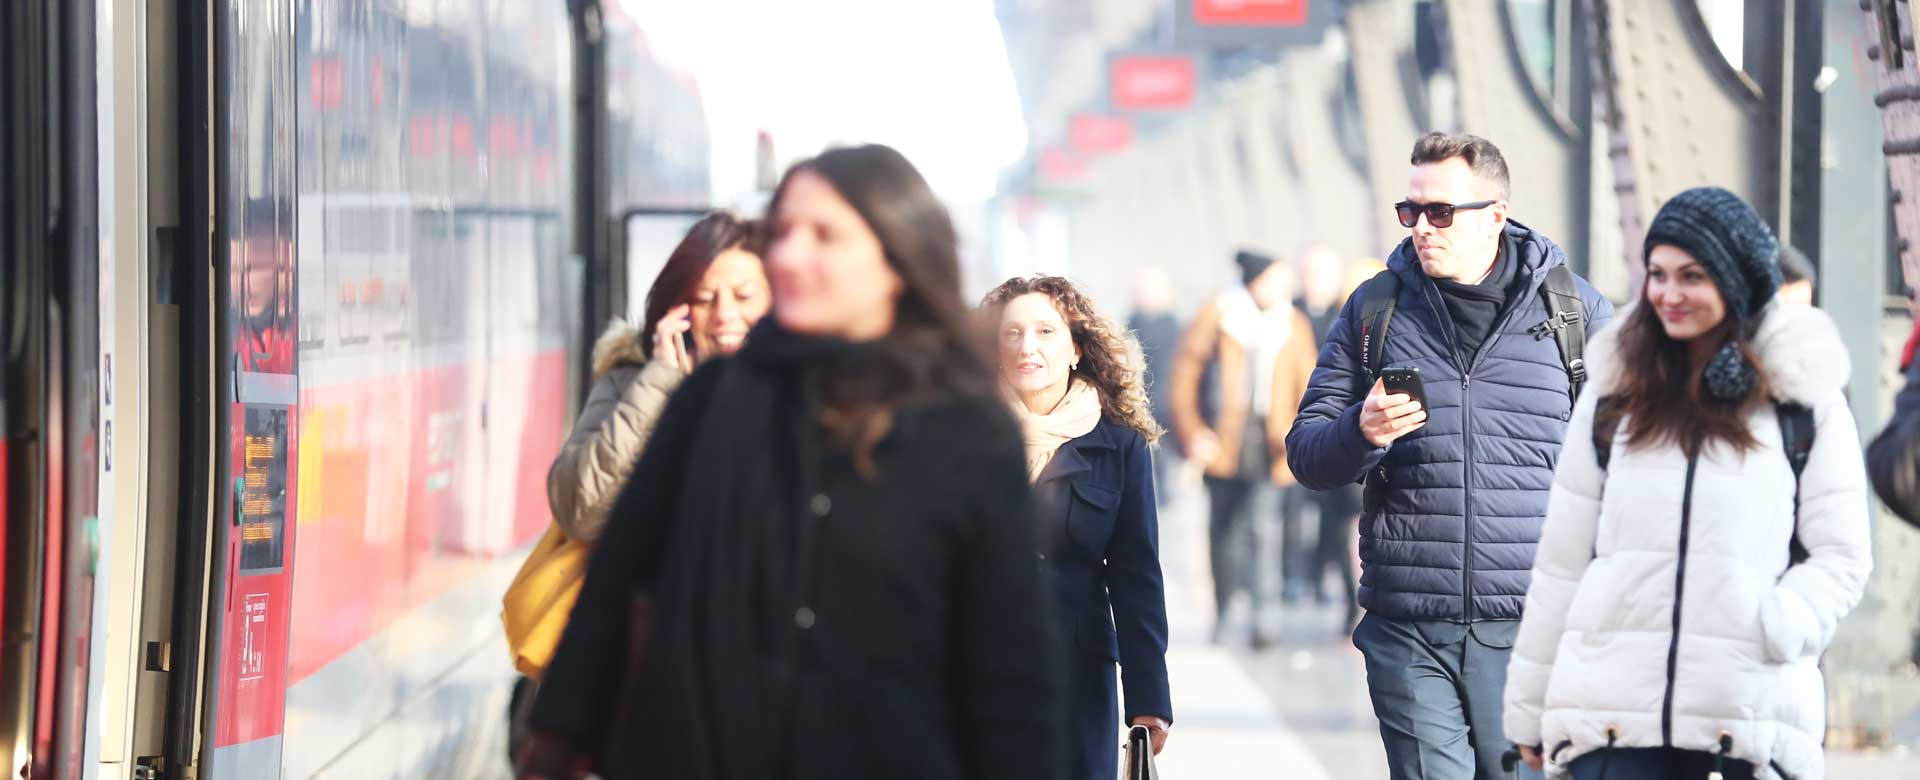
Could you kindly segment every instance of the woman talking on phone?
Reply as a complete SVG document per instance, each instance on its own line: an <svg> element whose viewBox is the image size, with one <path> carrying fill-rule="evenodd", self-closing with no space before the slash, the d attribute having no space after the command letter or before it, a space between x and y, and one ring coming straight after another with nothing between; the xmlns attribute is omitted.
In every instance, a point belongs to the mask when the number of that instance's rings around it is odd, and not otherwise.
<svg viewBox="0 0 1920 780"><path fill-rule="evenodd" d="M647 294L643 329L623 319L615 320L597 341L592 354L593 385L588 398L548 474L548 498L554 521L568 540L591 544L601 536L612 503L652 432L669 397L700 361L739 351L750 328L767 313L772 302L760 255L766 238L763 223L716 210L696 222L668 258ZM535 684L530 677L516 683L512 704L511 752L519 748Z"/></svg>
<svg viewBox="0 0 1920 780"><path fill-rule="evenodd" d="M597 341L592 356L595 383L589 397L549 473L548 488L553 517L570 539L592 542L599 537L614 499L656 424L667 399L701 361L738 352L750 330L771 308L771 296L761 257L765 226L755 220L741 220L726 212L713 212L696 222L670 256L647 294L643 329L617 319Z"/></svg>
<svg viewBox="0 0 1920 780"><path fill-rule="evenodd" d="M572 780L590 766L607 779L725 780L863 778L1055 780L1062 762L1061 659L1040 570L1018 430L995 390L994 374L962 301L956 235L947 212L905 157L883 146L831 150L788 171L768 209L775 233L766 257L774 308L737 355L702 364L675 393L611 515L536 705L522 776Z"/></svg>
<svg viewBox="0 0 1920 780"><path fill-rule="evenodd" d="M1505 689L1504 731L1535 769L1549 762L1578 780L1753 778L1812 780L1824 776L1825 686L1818 662L1842 618L1859 602L1871 568L1866 477L1856 427L1843 392L1849 372L1846 346L1823 311L1773 300L1780 281L1775 240L1757 214L1736 196L1719 188L1696 188L1673 196L1654 217L1645 240L1646 278L1643 299L1588 347L1589 385L1575 408L1560 457Z"/></svg>

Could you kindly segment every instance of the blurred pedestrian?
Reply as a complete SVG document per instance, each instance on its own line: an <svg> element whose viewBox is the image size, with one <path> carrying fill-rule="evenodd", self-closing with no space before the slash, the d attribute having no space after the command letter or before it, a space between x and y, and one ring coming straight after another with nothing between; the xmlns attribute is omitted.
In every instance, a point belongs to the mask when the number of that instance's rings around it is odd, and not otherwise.
<svg viewBox="0 0 1920 780"><path fill-rule="evenodd" d="M1001 375L1025 434L1029 477L1035 482L1040 500L1039 518L1049 552L1039 557L1052 585L1062 635L1073 637L1068 655L1070 766L1065 778L1108 780L1118 775L1119 728L1115 716L1121 702L1115 683L1116 660L1125 695L1125 723L1151 729L1156 754L1163 748L1173 716L1165 658L1168 633L1150 444L1162 434L1148 407L1138 346L1097 311L1092 301L1064 277L1012 278L987 295L982 307L989 322L996 324Z"/></svg>
<svg viewBox="0 0 1920 780"><path fill-rule="evenodd" d="M1171 307L1172 283L1163 269L1152 265L1140 272L1135 283L1135 305L1128 318L1127 327L1137 339L1143 353L1145 365L1142 377L1154 420L1164 430L1172 428L1172 405L1170 399L1169 369L1177 351L1181 334L1179 322ZM1170 479L1177 456L1171 449L1162 447L1153 459L1157 501L1164 506L1172 496Z"/></svg>
<svg viewBox="0 0 1920 780"><path fill-rule="evenodd" d="M1330 567L1339 578L1346 613L1343 625L1348 632L1360 617L1355 591L1357 584L1351 547L1354 525L1360 511L1360 491L1357 484L1348 483L1320 491L1312 491L1300 485L1293 488L1300 498L1312 506L1317 520L1317 532L1304 569L1309 591L1316 601L1324 604L1330 600L1325 589L1326 576ZM1345 303L1350 288L1347 284L1352 264L1328 247L1314 245L1301 254L1301 295L1297 304L1313 324L1314 350L1317 355Z"/></svg>
<svg viewBox="0 0 1920 780"><path fill-rule="evenodd" d="M1916 348L1920 346L1920 322L1917 322L1904 347L1902 367L1906 374L1906 383L1895 401L1895 408L1885 429L1877 436L1868 450L1867 457L1873 484L1880 497L1895 514L1916 527L1920 527L1920 360L1915 359Z"/></svg>
<svg viewBox="0 0 1920 780"><path fill-rule="evenodd" d="M1805 305L1814 305L1816 298L1816 271L1810 259L1801 251L1789 244L1782 243L1777 260L1782 276L1782 282L1777 296L1783 301Z"/></svg>
<svg viewBox="0 0 1920 780"><path fill-rule="evenodd" d="M1548 762L1577 780L1610 777L1820 778L1824 775L1825 690L1819 660L1842 620L1861 599L1871 568L1866 475L1845 388L1851 367L1833 320L1815 308L1774 300L1780 278L1775 240L1760 216L1730 191L1698 187L1674 195L1654 217L1645 240L1646 285L1622 325L1596 338L1589 355L1592 385L1575 409L1555 481L1510 669L1504 711L1504 730L1535 769Z"/></svg>
<svg viewBox="0 0 1920 780"><path fill-rule="evenodd" d="M1292 485L1292 476L1285 466L1283 435L1291 424L1314 359L1312 325L1291 303L1293 275L1290 265L1258 252L1240 250L1234 258L1240 278L1200 311L1184 336L1173 368L1171 394L1175 434L1187 456L1204 469L1209 502L1209 546L1216 605L1215 642L1225 641L1233 597L1244 591L1251 605L1254 644L1263 646L1269 642L1260 625L1261 581L1255 522L1257 507L1271 506L1276 484Z"/></svg>
<svg viewBox="0 0 1920 780"><path fill-rule="evenodd" d="M773 238L766 257L774 305L738 355L698 367L676 393L614 508L533 714L534 738L522 776L563 777L592 765L607 779L745 780L772 777L1058 778L1064 764L1064 660L1037 557L1040 547L1018 430L960 295L956 234L948 215L914 167L889 147L867 146L829 151L789 169L769 204Z"/></svg>

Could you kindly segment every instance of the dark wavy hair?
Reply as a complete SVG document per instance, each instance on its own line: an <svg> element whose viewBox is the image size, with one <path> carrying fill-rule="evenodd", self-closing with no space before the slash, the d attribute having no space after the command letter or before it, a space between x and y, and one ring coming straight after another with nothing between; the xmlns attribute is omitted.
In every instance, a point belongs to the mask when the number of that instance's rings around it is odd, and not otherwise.
<svg viewBox="0 0 1920 780"><path fill-rule="evenodd" d="M694 224L673 251L648 291L640 340L642 352L650 359L658 322L674 307L688 302L701 280L719 255L739 247L759 258L764 256L767 234L765 224L759 220L741 219L728 212L715 210L709 213Z"/></svg>
<svg viewBox="0 0 1920 780"><path fill-rule="evenodd" d="M1072 376L1088 383L1097 391L1104 416L1138 432L1150 442L1156 441L1165 433L1152 415L1143 377L1145 365L1142 351L1136 339L1099 313L1090 297L1083 293L1068 279L1056 276L1035 275L1009 279L986 295L981 304L982 314L989 328L997 324L1006 305L1016 298L1035 293L1047 296L1066 322L1071 338L1081 354L1079 365L1072 370Z"/></svg>
<svg viewBox="0 0 1920 780"><path fill-rule="evenodd" d="M1627 417L1626 440L1642 448L1675 443L1690 457L1696 456L1710 441L1721 441L1743 452L1759 446L1744 419L1749 407L1767 396L1768 384L1764 371L1758 371L1755 385L1745 398L1734 401L1717 400L1705 390L1706 359L1694 357L1687 343L1670 338L1644 292L1622 325L1617 349L1620 377L1617 389L1606 402L1605 414L1616 421L1622 413ZM1732 340L1751 365L1761 365L1750 344L1748 330L1728 317L1709 331L1697 337L1717 346Z"/></svg>
<svg viewBox="0 0 1920 780"><path fill-rule="evenodd" d="M903 282L892 330L878 341L877 369L858 376L838 374L821 377L822 421L834 443L851 449L863 474L874 474L873 449L890 428L896 410L910 402L955 397L991 397L993 373L982 341L960 296L961 280L957 233L948 213L916 168L898 151L880 144L830 150L793 166L784 175L767 208L771 223L779 224L779 212L790 183L802 172L820 176L853 208L878 239L888 264Z"/></svg>

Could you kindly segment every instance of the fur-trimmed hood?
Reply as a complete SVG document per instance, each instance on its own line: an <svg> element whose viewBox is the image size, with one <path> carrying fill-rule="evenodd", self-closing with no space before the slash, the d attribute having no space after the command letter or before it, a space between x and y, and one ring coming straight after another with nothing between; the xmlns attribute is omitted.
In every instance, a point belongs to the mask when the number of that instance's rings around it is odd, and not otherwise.
<svg viewBox="0 0 1920 780"><path fill-rule="evenodd" d="M1831 317L1815 307L1775 301L1763 310L1752 346L1761 363L1759 368L1768 381L1769 393L1775 400L1812 406L1823 398L1843 391L1852 372L1848 352ZM1612 325L1592 338L1588 346L1586 362L1595 382L1593 387L1603 394L1617 391L1621 375L1616 366L1620 332L1642 302L1636 302L1617 315Z"/></svg>
<svg viewBox="0 0 1920 780"><path fill-rule="evenodd" d="M614 318L595 343L592 354L593 376L596 380L603 377L615 367L621 365L642 366L648 361L641 339L641 328L636 324L623 318Z"/></svg>

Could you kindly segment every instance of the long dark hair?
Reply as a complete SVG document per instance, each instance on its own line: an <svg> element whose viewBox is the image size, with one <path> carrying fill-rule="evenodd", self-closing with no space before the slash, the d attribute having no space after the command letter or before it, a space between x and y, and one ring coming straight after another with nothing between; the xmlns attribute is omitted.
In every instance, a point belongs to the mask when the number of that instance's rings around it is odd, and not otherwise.
<svg viewBox="0 0 1920 780"><path fill-rule="evenodd" d="M1072 375L1096 389L1105 416L1138 432L1150 442L1157 441L1164 432L1152 415L1143 378L1145 363L1139 344L1125 329L1117 326L1097 311L1092 300L1066 278L1057 276L1012 277L989 293L982 302L982 315L996 326L1006 305L1014 299L1032 293L1044 294L1062 314L1074 345L1080 350L1081 358Z"/></svg>
<svg viewBox="0 0 1920 780"><path fill-rule="evenodd" d="M641 348L646 357L651 358L657 323L674 307L688 302L696 287L719 255L737 248L763 257L767 232L762 221L741 219L726 211L712 211L696 222L673 251L648 291L640 340Z"/></svg>
<svg viewBox="0 0 1920 780"><path fill-rule="evenodd" d="M1634 306L1619 336L1618 351L1621 375L1617 389L1604 411L1609 420L1626 414L1628 441L1639 446L1677 445L1690 457L1696 456L1708 442L1721 441L1741 451L1752 450L1758 443L1743 419L1751 405L1766 396L1768 380L1762 370L1747 397L1732 401L1717 400L1705 390L1706 360L1695 358L1687 343L1670 338L1645 294ZM1716 327L1697 337L1717 346L1732 339L1751 365L1760 365L1750 345L1747 329L1728 316Z"/></svg>
<svg viewBox="0 0 1920 780"><path fill-rule="evenodd" d="M839 374L822 377L822 421L836 443L852 448L863 471L871 473L873 448L889 429L895 412L906 402L947 397L990 397L993 372L961 296L961 278L956 231L948 213L916 168L896 150L879 144L830 150L789 168L769 203L768 213L775 224L789 184L803 171L824 178L876 235L890 267L904 282L891 331L876 344L878 365L860 375Z"/></svg>

